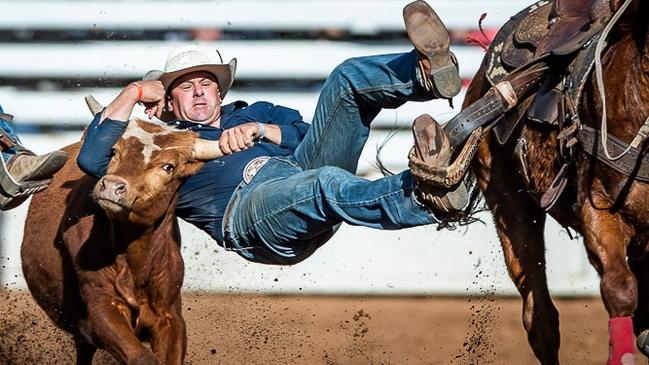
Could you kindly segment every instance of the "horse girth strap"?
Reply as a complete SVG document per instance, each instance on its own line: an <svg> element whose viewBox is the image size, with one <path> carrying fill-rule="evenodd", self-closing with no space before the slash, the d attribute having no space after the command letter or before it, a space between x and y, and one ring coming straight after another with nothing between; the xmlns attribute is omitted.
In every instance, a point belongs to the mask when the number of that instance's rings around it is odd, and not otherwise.
<svg viewBox="0 0 649 365"><path fill-rule="evenodd" d="M498 119L507 111L517 105L518 101L523 99L531 90L538 86L540 82L544 77L548 68L546 62L537 62L515 71L510 74L502 81L487 91L485 95L469 106L465 108L457 115L445 124L443 128L449 138L451 145L457 146L463 143L466 139L474 130Z"/></svg>
<svg viewBox="0 0 649 365"><path fill-rule="evenodd" d="M628 153L616 160L610 160L605 157L599 138L600 131L594 129L586 126L582 126L578 133L578 139L586 153L597 158L600 161L626 176L645 182L649 182L649 156L636 148L630 148ZM629 144L609 134L606 147L610 153L619 153L629 148Z"/></svg>

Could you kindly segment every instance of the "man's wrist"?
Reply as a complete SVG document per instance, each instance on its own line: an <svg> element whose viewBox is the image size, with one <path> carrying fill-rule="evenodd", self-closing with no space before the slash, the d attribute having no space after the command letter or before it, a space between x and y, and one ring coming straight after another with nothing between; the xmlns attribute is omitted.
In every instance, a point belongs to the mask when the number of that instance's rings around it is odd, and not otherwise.
<svg viewBox="0 0 649 365"><path fill-rule="evenodd" d="M257 138L257 140L260 140L264 138L265 136L265 127L263 123L257 122L256 121L259 132Z"/></svg>
<svg viewBox="0 0 649 365"><path fill-rule="evenodd" d="M129 86L133 86L136 90L136 100L138 104L141 103L143 95L143 86L141 82L134 82L129 85Z"/></svg>

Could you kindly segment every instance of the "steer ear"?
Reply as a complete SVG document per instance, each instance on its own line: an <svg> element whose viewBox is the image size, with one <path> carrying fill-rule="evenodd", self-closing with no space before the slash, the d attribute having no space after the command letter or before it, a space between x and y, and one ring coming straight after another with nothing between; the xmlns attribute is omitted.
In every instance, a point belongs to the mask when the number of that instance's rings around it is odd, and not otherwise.
<svg viewBox="0 0 649 365"><path fill-rule="evenodd" d="M193 148L193 155L194 159L201 161L209 160L218 158L223 156L223 153L220 148L218 141L206 140L197 138L194 143Z"/></svg>
<svg viewBox="0 0 649 365"><path fill-rule="evenodd" d="M203 167L204 163L202 162L187 162L181 165L180 176L183 177L187 177L195 174Z"/></svg>

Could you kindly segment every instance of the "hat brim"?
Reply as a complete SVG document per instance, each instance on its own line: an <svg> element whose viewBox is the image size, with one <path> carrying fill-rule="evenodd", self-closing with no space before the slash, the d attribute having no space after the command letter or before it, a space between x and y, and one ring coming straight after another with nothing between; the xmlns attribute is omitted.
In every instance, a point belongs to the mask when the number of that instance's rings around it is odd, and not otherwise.
<svg viewBox="0 0 649 365"><path fill-rule="evenodd" d="M236 71L237 61L235 57L227 64L206 64L194 66L187 68L171 72L164 72L160 74L159 79L162 83L166 91L169 92L169 88L176 79L186 74L193 72L203 71L211 73L216 77L219 87L221 99L223 100L233 83Z"/></svg>

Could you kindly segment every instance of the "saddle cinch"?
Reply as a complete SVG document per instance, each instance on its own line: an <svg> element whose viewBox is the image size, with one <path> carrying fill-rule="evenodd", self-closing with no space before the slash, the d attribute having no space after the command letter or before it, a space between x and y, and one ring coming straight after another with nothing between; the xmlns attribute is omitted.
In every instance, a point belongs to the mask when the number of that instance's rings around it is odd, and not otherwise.
<svg viewBox="0 0 649 365"><path fill-rule="evenodd" d="M491 128L498 142L504 146L516 132L520 133L519 123L524 117L533 121L557 126L560 130L559 139L559 156L561 167L550 189L540 199L541 206L549 210L555 203L566 184L568 168L577 143L578 123L576 107L581 97L582 86L593 67L596 54L596 43L611 15L609 1L593 0L558 0L554 2L541 0L518 13L503 26L495 38L485 59L487 79L493 87L480 99L463 110L443 127L455 147L462 144L470 134ZM515 150L518 155L517 162L524 178L527 174L524 140L519 140Z"/></svg>

